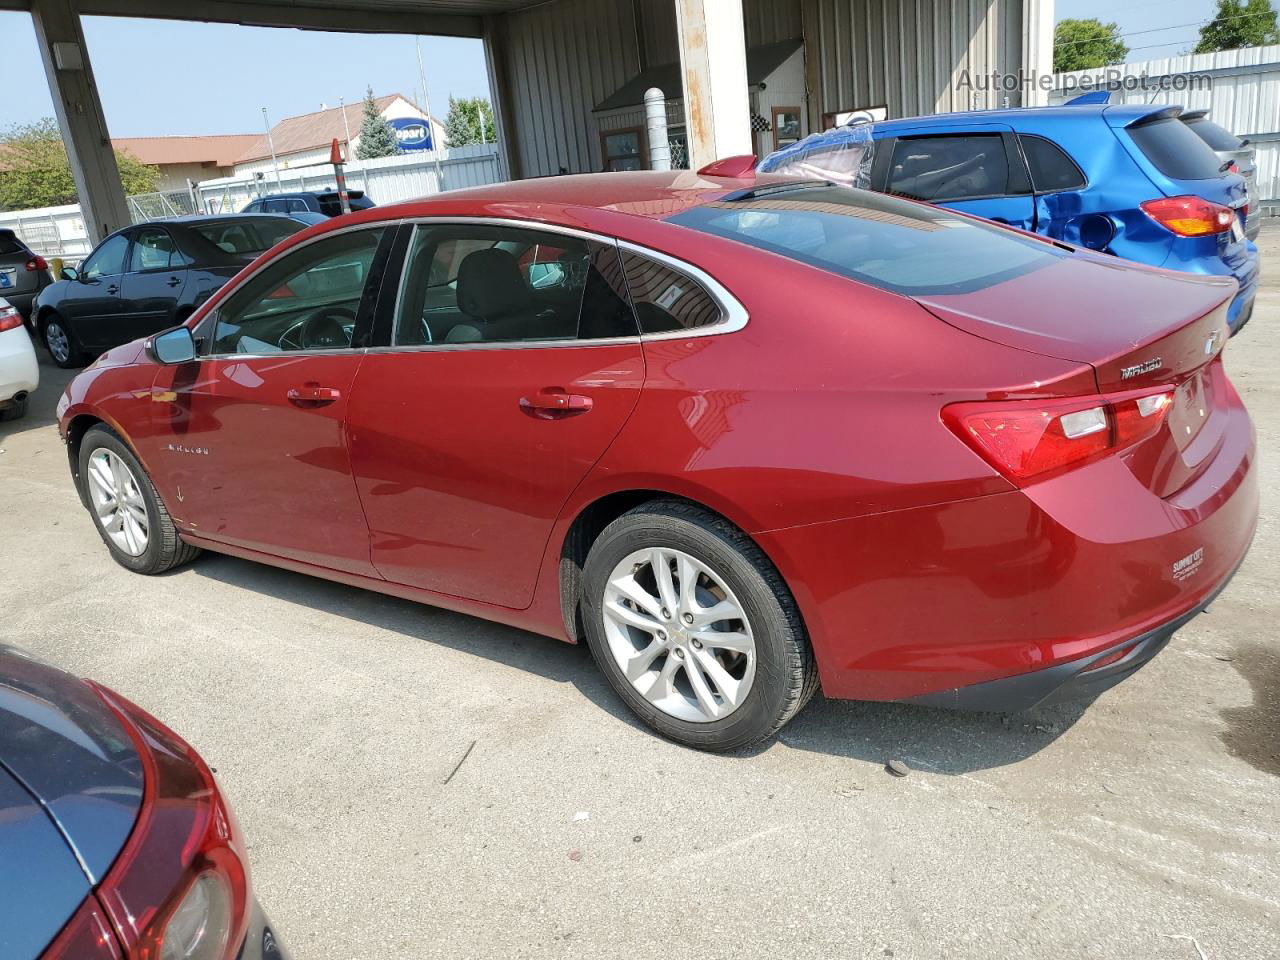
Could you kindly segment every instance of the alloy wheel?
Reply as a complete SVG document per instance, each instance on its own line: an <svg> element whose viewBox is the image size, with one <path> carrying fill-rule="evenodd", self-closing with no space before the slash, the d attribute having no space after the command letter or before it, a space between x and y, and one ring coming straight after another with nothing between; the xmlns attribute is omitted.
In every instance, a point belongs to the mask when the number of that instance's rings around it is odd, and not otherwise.
<svg viewBox="0 0 1280 960"><path fill-rule="evenodd" d="M130 556L139 557L146 551L149 538L149 527L146 507L138 480L126 462L109 449L99 448L90 455L87 470L88 486L95 517L110 540L119 550Z"/></svg>
<svg viewBox="0 0 1280 960"><path fill-rule="evenodd" d="M607 582L603 606L603 622L609 649L619 669L637 692L658 709L679 720L704 723L724 719L742 705L750 691L755 674L756 650L752 629L744 609L721 576L694 557L680 550L654 547L633 552L616 565Z"/></svg>
<svg viewBox="0 0 1280 960"><path fill-rule="evenodd" d="M62 327L57 322L50 322L46 328L46 342L51 354L55 360L61 363L67 362L70 356L70 344L68 335Z"/></svg>

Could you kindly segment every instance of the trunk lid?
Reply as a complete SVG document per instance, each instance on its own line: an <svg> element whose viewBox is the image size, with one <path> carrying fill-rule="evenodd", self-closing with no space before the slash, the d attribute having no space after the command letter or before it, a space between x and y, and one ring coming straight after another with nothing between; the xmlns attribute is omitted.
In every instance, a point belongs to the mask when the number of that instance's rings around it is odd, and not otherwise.
<svg viewBox="0 0 1280 960"><path fill-rule="evenodd" d="M1125 453L1139 478L1161 496L1168 496L1196 477L1217 447L1211 436L1225 425L1213 415L1226 393L1225 377L1210 369L1228 338L1225 315L1238 286L1232 278L1204 278L1134 267L1084 254L1056 259L1051 265L979 291L914 298L942 321L984 339L1034 353L1092 365L1100 394L1121 394L1167 387L1174 391L1165 424L1156 435Z"/></svg>

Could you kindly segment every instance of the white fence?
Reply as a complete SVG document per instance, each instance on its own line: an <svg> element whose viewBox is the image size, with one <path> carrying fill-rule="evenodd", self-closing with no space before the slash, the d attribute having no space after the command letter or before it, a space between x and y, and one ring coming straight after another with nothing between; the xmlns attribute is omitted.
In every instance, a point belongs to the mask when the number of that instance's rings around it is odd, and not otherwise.
<svg viewBox="0 0 1280 960"><path fill-rule="evenodd" d="M12 229L35 253L48 257L56 256L75 262L87 255L93 247L86 229L79 205L73 204L22 211L0 211L0 228Z"/></svg>
<svg viewBox="0 0 1280 960"><path fill-rule="evenodd" d="M444 191L496 182L501 177L496 143L435 151L419 151L367 161L354 160L345 167L348 188L363 191L378 204L388 204ZM270 170L260 177L242 176L203 181L196 186L197 201L204 212L217 213L237 211L257 196L283 192L328 190L336 187L332 164L280 169L280 185Z"/></svg>
<svg viewBox="0 0 1280 960"><path fill-rule="evenodd" d="M1111 90L1111 102L1179 104L1188 109L1209 109L1212 121L1255 144L1259 201L1273 207L1280 206L1280 45L1268 46L1159 59L1054 75L1055 88L1050 95L1050 103L1059 104L1089 90Z"/></svg>

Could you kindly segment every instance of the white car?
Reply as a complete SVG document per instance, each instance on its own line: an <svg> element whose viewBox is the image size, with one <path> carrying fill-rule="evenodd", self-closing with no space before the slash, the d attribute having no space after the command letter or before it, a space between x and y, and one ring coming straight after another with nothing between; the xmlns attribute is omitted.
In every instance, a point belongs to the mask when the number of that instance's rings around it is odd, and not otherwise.
<svg viewBox="0 0 1280 960"><path fill-rule="evenodd" d="M38 387L39 374L35 350L18 310L5 299L0 298L0 421L17 419L25 413L29 394Z"/></svg>

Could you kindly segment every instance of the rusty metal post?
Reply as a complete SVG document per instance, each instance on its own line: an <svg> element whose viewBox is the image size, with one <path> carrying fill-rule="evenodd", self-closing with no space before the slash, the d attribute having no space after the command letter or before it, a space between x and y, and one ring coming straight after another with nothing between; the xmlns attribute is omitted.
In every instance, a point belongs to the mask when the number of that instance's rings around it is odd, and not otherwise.
<svg viewBox="0 0 1280 960"><path fill-rule="evenodd" d="M676 0L677 20L684 93L684 105L691 169L697 169L718 159L753 153L745 51L742 0Z"/></svg>

